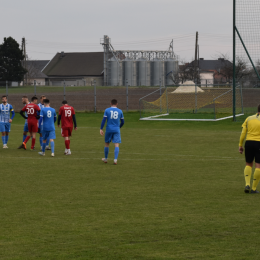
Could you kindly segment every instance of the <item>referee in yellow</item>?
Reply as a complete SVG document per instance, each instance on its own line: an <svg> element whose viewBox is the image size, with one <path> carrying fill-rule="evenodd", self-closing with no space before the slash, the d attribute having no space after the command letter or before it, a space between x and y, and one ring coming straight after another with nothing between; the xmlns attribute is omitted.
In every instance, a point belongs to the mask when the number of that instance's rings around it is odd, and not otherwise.
<svg viewBox="0 0 260 260"><path fill-rule="evenodd" d="M256 189L260 179L260 105L258 105L258 113L252 116L249 116L245 121L242 126L243 127L242 132L240 138L239 147L239 151L242 155L244 149L243 148L243 143L246 136L245 149L246 166L244 170L245 182L245 193L250 193L250 183L252 171L253 163L255 159L255 167L253 183L251 193L260 193Z"/></svg>

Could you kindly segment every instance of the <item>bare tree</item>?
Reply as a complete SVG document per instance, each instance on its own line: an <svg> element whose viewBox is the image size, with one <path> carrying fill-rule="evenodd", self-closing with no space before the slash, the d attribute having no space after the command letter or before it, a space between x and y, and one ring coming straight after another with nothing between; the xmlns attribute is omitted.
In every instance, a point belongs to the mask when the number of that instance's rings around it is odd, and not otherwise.
<svg viewBox="0 0 260 260"><path fill-rule="evenodd" d="M224 78L226 82L232 82L233 80L233 62L229 57L227 54L220 54L219 56L218 54L218 58L221 62L221 68L216 68L215 76L223 77ZM246 60L241 57L237 57L236 60L236 67L235 65L236 73L236 80L239 81L240 81L246 78L251 75L252 71L250 69Z"/></svg>

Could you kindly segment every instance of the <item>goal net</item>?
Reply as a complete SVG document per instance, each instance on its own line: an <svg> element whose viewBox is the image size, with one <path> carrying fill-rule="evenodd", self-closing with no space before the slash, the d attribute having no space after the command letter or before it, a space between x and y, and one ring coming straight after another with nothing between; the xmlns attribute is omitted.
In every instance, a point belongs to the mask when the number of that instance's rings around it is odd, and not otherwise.
<svg viewBox="0 0 260 260"><path fill-rule="evenodd" d="M260 88L260 23L260 0L235 0L235 33L236 31L235 47L234 45L236 56L235 54L236 74L236 82L240 81L242 76L244 82L247 87L251 87Z"/></svg>
<svg viewBox="0 0 260 260"><path fill-rule="evenodd" d="M234 117L233 116L233 90L230 85L219 88L214 86L208 87L184 84L178 87L168 87L159 89L140 99L139 103L140 109L140 120L177 120L200 121L216 121ZM236 116L243 115L243 102L241 90L242 90L240 84L236 88Z"/></svg>

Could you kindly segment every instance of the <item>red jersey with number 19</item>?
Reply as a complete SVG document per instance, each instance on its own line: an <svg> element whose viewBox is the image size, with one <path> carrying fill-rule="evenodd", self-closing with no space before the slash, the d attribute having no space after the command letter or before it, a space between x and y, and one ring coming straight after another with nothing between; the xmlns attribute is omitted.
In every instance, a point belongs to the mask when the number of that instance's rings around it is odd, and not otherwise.
<svg viewBox="0 0 260 260"><path fill-rule="evenodd" d="M62 128L73 128L73 120L72 116L75 115L75 112L73 107L68 105L65 105L61 107L59 111L59 115L61 116L61 124Z"/></svg>

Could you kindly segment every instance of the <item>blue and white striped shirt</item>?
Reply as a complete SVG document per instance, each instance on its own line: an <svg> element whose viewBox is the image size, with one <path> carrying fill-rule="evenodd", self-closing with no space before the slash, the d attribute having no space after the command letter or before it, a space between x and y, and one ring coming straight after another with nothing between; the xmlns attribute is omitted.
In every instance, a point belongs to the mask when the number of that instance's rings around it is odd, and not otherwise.
<svg viewBox="0 0 260 260"><path fill-rule="evenodd" d="M0 123L9 123L10 117L10 112L14 110L13 109L12 105L7 103L6 105L2 104L0 106Z"/></svg>

